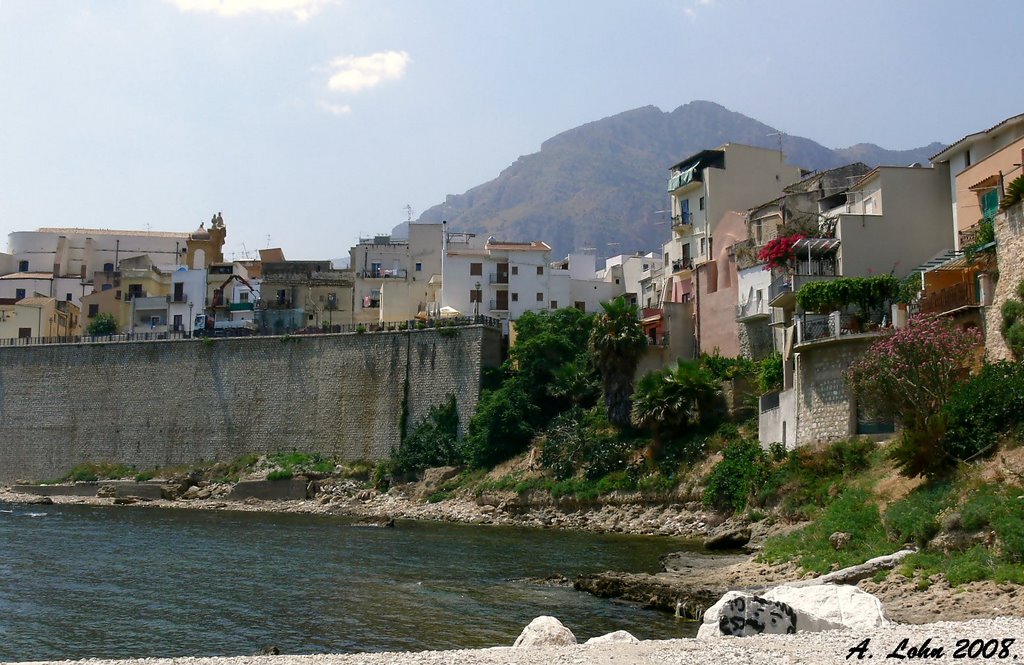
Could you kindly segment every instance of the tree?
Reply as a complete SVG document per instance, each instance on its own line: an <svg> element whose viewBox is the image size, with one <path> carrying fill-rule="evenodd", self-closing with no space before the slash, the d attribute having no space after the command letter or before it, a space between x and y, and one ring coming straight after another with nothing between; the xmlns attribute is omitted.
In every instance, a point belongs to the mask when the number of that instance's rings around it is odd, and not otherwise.
<svg viewBox="0 0 1024 665"><path fill-rule="evenodd" d="M873 344L859 361L852 364L846 374L846 381L862 405L880 415L892 417L900 422L904 429L902 441L892 452L905 475L937 476L954 466L957 460L943 446L945 431L942 409L958 387L968 376L970 358L982 341L978 329L962 330L944 317L914 317L907 328L890 333Z"/></svg>
<svg viewBox="0 0 1024 665"><path fill-rule="evenodd" d="M612 301L602 303L603 312L597 318L590 336L589 345L595 365L601 375L604 397L610 423L620 427L628 427L630 423L630 397L633 391L633 378L640 358L646 346L646 339L639 321L637 308L621 296Z"/></svg>
<svg viewBox="0 0 1024 665"><path fill-rule="evenodd" d="M631 415L633 424L650 430L654 440L655 452L668 440L679 437L687 429L708 415L721 391L720 385L709 371L696 362L680 360L676 366L649 373L640 380L633 395Z"/></svg>
<svg viewBox="0 0 1024 665"><path fill-rule="evenodd" d="M86 328L86 332L90 335L95 336L111 335L117 333L117 322L114 316L108 313L99 313L93 319Z"/></svg>

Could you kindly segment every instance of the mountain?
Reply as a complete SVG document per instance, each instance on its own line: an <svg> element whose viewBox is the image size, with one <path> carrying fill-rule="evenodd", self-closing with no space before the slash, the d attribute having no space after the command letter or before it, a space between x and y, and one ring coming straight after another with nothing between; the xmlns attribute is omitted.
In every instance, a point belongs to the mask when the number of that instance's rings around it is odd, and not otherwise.
<svg viewBox="0 0 1024 665"><path fill-rule="evenodd" d="M925 162L945 146L937 143L911 150L890 151L869 143L834 151L806 138L782 134L766 124L707 101L694 101L667 113L649 105L567 130L544 142L539 152L520 157L496 178L459 195L449 195L444 203L426 210L417 221L436 223L446 219L453 230L475 232L513 241L544 240L554 248L554 258L585 247L595 247L599 256L659 249L669 235L667 181L669 167L698 151L731 142L778 149L780 139L789 163L817 171L861 160L871 165L907 165L914 162Z"/></svg>

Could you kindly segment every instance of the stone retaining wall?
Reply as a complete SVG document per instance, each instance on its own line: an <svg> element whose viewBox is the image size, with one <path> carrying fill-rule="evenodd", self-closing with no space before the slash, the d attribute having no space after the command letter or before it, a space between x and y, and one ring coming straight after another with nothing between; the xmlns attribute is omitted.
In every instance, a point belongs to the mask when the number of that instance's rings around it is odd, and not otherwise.
<svg viewBox="0 0 1024 665"><path fill-rule="evenodd" d="M455 394L462 428L476 409L483 367L500 361L500 332L480 325L452 329L356 334L14 347L0 349L0 481L55 479L82 462L116 462L140 469L192 463L202 460L231 460L244 454L293 450L315 452L342 459L383 459L398 444L403 406L407 407L410 428L450 394Z"/></svg>

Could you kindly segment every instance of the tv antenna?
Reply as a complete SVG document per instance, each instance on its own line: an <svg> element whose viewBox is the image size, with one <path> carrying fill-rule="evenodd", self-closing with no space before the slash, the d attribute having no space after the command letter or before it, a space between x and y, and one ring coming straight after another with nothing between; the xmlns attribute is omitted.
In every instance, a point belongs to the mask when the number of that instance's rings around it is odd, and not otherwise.
<svg viewBox="0 0 1024 665"><path fill-rule="evenodd" d="M406 204L403 208L407 215L407 222L412 223L413 209L410 204Z"/></svg>
<svg viewBox="0 0 1024 665"><path fill-rule="evenodd" d="M777 137L778 141L778 150L780 154L780 161L783 161L782 140L785 133L780 131L778 132L774 132L765 135L769 137L773 136Z"/></svg>

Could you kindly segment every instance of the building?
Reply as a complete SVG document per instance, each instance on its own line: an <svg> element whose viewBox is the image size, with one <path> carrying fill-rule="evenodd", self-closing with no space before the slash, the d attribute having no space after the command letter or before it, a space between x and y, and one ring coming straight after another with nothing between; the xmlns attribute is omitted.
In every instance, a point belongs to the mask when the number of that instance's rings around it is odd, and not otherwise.
<svg viewBox="0 0 1024 665"><path fill-rule="evenodd" d="M605 260L605 268L596 273L596 278L622 287L624 295L630 303L639 307L650 307L650 304L645 304L644 282L650 278L652 274L659 273L663 265L663 258L656 252L645 253L638 252L630 255L623 254L611 257ZM646 296L653 299L649 288Z"/></svg>
<svg viewBox="0 0 1024 665"><path fill-rule="evenodd" d="M761 443L783 442L789 447L861 434L873 434L891 430L891 423L877 423L850 397L843 380L843 372L879 337L880 327L894 323L889 317L859 322L845 312L802 312L796 305L796 293L807 283L844 277L865 277L890 274L902 279L942 253L952 240L951 210L946 166L932 168L910 167L877 167L848 188L845 203L823 212L835 237L802 238L793 245L793 255L786 269L774 271L769 296L773 321L783 328L784 390L761 397L759 431Z"/></svg>
<svg viewBox="0 0 1024 665"><path fill-rule="evenodd" d="M1007 163L1000 158L981 170L975 169L973 174L963 178L959 176L980 162L1024 138L1024 113L1006 119L985 130L965 136L931 158L932 164L947 168L949 193L955 244L952 249L961 250L963 238L960 231L968 232L986 214L979 204L991 206L991 201L979 201L976 193L987 191L986 182L981 171L1001 170L1004 176L1009 175L1012 168L1020 165ZM1012 149L1003 155L1012 157ZM971 188L981 183L981 190Z"/></svg>
<svg viewBox="0 0 1024 665"><path fill-rule="evenodd" d="M425 312L439 301L443 224L408 224L408 238L398 238L387 235L378 235L371 238L360 238L359 243L350 249L350 267L353 271L355 295L354 319L356 323L371 324L412 320L419 312Z"/></svg>
<svg viewBox="0 0 1024 665"><path fill-rule="evenodd" d="M331 330L333 326L353 323L355 307L370 306L365 300L355 303L353 270L334 270L330 260L318 261L262 261L262 279L260 287L260 302L254 313L254 319L258 328L265 332L281 334L302 330Z"/></svg>
<svg viewBox="0 0 1024 665"><path fill-rule="evenodd" d="M0 287L0 298L16 297L9 290L21 290L70 301L80 306L82 297L93 291L92 278L97 272L113 272L121 260L147 255L156 263L175 265L181 262L185 254L189 233L73 228L40 228L35 231L14 232L8 235L8 251L11 257L13 271Z"/></svg>
<svg viewBox="0 0 1024 665"><path fill-rule="evenodd" d="M81 334L81 323L80 310L73 302L47 297L33 297L22 298L18 302L0 301L0 340L42 338L56 340L75 337Z"/></svg>

